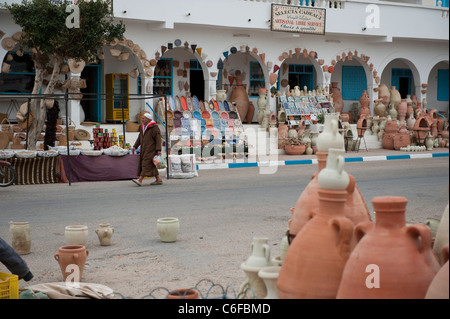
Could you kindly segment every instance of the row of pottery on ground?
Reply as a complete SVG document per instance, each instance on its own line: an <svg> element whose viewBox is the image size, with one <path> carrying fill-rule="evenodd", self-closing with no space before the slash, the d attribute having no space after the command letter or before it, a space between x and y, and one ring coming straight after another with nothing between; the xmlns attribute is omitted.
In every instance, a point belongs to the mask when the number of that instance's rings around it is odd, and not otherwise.
<svg viewBox="0 0 450 319"><path fill-rule="evenodd" d="M363 198L357 189L354 178L343 170L343 162L342 141L335 136L326 124L325 134L318 135L318 154L319 172L313 175L311 182L300 196L289 222L289 237L290 245L280 270L277 282L278 296L283 299L370 298L425 298L437 273L445 273L432 249L432 245L430 229L425 224L406 225L405 218L407 199L402 197L389 196L373 198L372 203L377 216L376 223L372 222ZM448 285L446 290L439 290L440 294L448 297ZM308 207L308 202L315 202Z"/></svg>

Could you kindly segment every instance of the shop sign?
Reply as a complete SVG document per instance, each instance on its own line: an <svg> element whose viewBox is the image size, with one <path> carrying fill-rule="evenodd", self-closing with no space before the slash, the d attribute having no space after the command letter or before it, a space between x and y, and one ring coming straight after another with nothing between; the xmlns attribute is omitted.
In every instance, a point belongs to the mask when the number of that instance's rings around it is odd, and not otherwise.
<svg viewBox="0 0 450 319"><path fill-rule="evenodd" d="M325 25L326 9L297 6L272 4L271 21L271 31L278 31L300 33L324 35L325 33Z"/></svg>

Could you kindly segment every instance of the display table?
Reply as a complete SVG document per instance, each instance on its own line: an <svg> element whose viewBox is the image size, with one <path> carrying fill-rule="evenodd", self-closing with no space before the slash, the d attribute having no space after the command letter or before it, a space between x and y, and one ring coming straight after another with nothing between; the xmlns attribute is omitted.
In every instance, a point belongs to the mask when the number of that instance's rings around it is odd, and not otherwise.
<svg viewBox="0 0 450 319"><path fill-rule="evenodd" d="M17 179L14 185L24 185L45 184L56 183L60 182L61 178L60 171L60 160L59 155L55 157L46 157L24 158L18 158L16 157L6 160L10 162L15 169L17 173Z"/></svg>
<svg viewBox="0 0 450 319"><path fill-rule="evenodd" d="M139 155L133 155L120 156L111 156L107 155L95 156L87 156L83 155L75 156L70 156L70 176L69 173L68 155L60 155L64 169L65 177L72 182L105 181L124 180L136 178L139 159Z"/></svg>

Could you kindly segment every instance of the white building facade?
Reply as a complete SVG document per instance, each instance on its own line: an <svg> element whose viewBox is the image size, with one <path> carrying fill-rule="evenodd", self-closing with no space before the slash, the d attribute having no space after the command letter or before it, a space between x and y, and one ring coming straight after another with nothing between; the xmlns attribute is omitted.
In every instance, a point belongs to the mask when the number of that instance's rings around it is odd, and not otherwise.
<svg viewBox="0 0 450 319"><path fill-rule="evenodd" d="M252 122L256 123L258 90L265 87L269 92L274 87L282 93L296 85L310 89L331 87L331 82L337 82L344 99L344 112L350 112L363 90L367 90L371 101L371 113L378 95L375 89L381 84L396 86L404 99L408 95L415 96L419 102L426 98L429 106L447 117L449 109L449 18L448 1L421 0L399 1L352 0L333 1L288 0L202 0L134 1L113 0L114 19L123 21L126 27L125 40L105 45L103 56L96 63L86 66L81 76L88 81L87 93L104 93L108 91L108 74L125 74L128 81L127 93L132 94L160 94L178 96L189 94L197 96L199 100L208 101L216 96L217 89L226 89L229 98L236 71L240 71L250 99L256 107ZM69 117L78 125L83 121L107 122L116 120L110 115L105 101L79 103L72 100ZM301 24L286 11L282 18L272 13L287 8L309 15L323 14L318 22L309 28L296 28ZM142 111L156 106L157 98L144 100L130 99L128 103L129 121L137 121L136 116ZM3 38L11 37L20 30L6 10L0 10L0 30L4 33ZM130 53L129 59L121 61L112 55L112 49ZM6 76L3 72L0 81L0 94L8 94L5 84ZM16 50L0 47L0 56L5 58ZM269 97L270 110L276 112L276 94ZM10 102L1 101L0 112L5 113L10 107ZM32 69L11 74L32 76ZM20 88L25 100L29 88Z"/></svg>

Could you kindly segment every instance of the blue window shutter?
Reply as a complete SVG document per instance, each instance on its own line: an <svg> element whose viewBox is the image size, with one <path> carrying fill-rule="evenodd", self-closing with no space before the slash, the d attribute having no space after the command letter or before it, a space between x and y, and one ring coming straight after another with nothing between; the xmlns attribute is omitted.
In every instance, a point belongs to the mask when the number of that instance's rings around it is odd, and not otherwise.
<svg viewBox="0 0 450 319"><path fill-rule="evenodd" d="M438 72L437 94L437 100L440 101L449 101L449 70L447 69L439 69Z"/></svg>
<svg viewBox="0 0 450 319"><path fill-rule="evenodd" d="M365 72L363 66L342 66L342 95L344 100L359 100L360 97L363 91L367 89L367 80Z"/></svg>

